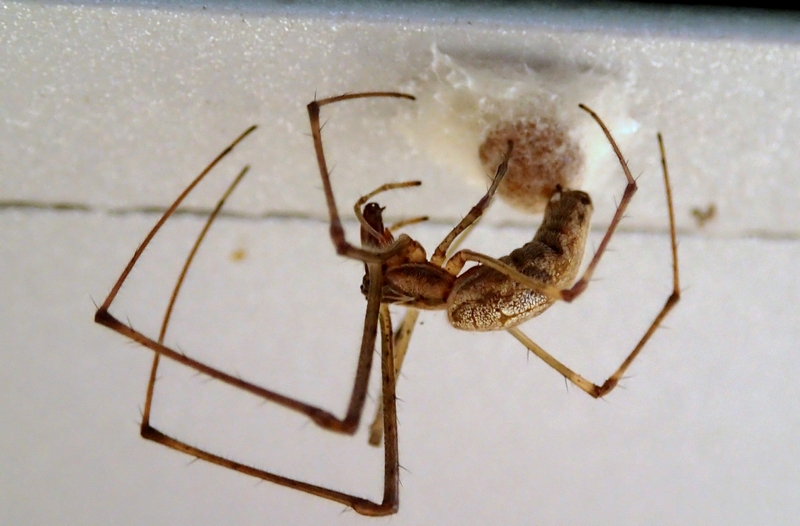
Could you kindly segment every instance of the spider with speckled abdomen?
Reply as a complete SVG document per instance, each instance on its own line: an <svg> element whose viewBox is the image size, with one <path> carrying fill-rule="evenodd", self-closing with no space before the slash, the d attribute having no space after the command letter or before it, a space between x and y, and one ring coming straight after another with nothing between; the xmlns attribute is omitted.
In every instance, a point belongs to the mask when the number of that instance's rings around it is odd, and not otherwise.
<svg viewBox="0 0 800 526"><path fill-rule="evenodd" d="M200 459L262 479L345 504L361 514L377 516L395 513L399 506L399 464L395 388L399 372L420 310L446 310L450 324L459 329L471 331L507 330L527 348L578 387L597 399L613 389L680 296L676 237L669 179L660 134L659 138L669 217L673 272L673 291L642 338L613 374L600 386L584 379L533 342L518 327L521 323L540 314L558 300L572 301L585 290L637 186L610 132L593 110L581 105L599 124L619 159L628 184L609 226L592 260L577 281L589 228L593 202L585 192L558 187L549 199L542 224L530 242L499 259L464 249L448 256L452 244L485 212L504 177L515 146L509 142L489 190L440 243L429 259L423 247L404 233L395 237L392 232L422 217L385 228L380 205L369 200L383 191L422 184L418 181L386 184L358 200L354 207L361 229L361 247L347 242L333 192L323 148L319 112L323 106L352 99L386 97L414 100L414 96L393 92L365 92L317 100L308 105L312 135L329 214L331 239L338 254L363 263L367 269L361 286L367 302L359 358L349 404L344 417L246 381L191 358L163 344L171 313L188 269L201 242L231 192L248 170L243 169L219 202L196 241L176 283L156 341L118 320L108 311L119 290L150 241L185 198L210 170L256 127L251 127L222 152L183 192L151 230L96 313L94 320L155 351L141 425L142 436ZM166 435L151 426L150 417L156 374L161 357L171 359L209 376L304 415L323 428L340 433L354 434L362 416L379 326L381 345L382 396L378 413L371 429L370 442L377 445L383 437L385 461L383 501L377 502L255 468L193 446ZM398 329L394 331L388 305L406 306L407 311ZM478 264L462 272L468 261Z"/></svg>

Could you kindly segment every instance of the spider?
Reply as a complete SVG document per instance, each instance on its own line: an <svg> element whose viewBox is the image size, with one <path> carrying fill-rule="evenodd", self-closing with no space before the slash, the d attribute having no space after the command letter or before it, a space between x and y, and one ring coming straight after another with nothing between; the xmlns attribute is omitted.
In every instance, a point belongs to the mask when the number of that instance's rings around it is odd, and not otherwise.
<svg viewBox="0 0 800 526"><path fill-rule="evenodd" d="M571 302L585 290L637 186L616 143L602 120L589 108L579 105L598 123L620 161L627 183L624 194L593 258L577 281L589 228L592 204L586 192L558 187L548 202L543 222L530 242L499 259L462 249L448 257L450 247L487 209L504 176L514 149L510 142L490 188L427 258L424 247L404 233L395 238L392 231L425 218L418 218L385 228L380 205L369 200L381 192L422 184L418 181L385 184L359 199L353 207L360 226L361 246L354 246L346 238L333 192L322 144L320 109L326 105L361 98L387 97L414 100L414 96L396 92L363 92L311 101L307 106L313 140L329 215L331 239L338 255L365 263L365 275L360 286L367 303L357 367L349 404L344 417L232 376L163 345L172 310L191 262L207 232L228 197L247 172L246 166L230 185L207 220L187 258L172 293L158 336L155 340L121 322L109 312L110 305L150 241L187 196L222 158L257 127L251 126L209 164L178 197L145 238L96 313L94 320L154 351L140 431L142 437L212 463L277 484L341 503L364 515L377 516L396 513L399 507L399 477L398 438L395 389L397 378L419 310L446 310L449 322L458 329L474 331L506 330L539 358L592 397L600 398L612 390L680 297L676 235L671 193L662 137L658 135L669 220L672 257L673 291L641 339L613 374L600 386L584 379L529 339L517 325L542 313L557 301ZM384 442L384 491L381 503L287 477L230 460L170 437L150 425L152 399L160 358L168 358L228 384L307 416L323 429L351 435L357 431L363 411L377 335L380 326L382 398L370 435L370 443ZM388 305L406 306L407 313L395 332ZM463 267L469 261L478 263L462 273Z"/></svg>

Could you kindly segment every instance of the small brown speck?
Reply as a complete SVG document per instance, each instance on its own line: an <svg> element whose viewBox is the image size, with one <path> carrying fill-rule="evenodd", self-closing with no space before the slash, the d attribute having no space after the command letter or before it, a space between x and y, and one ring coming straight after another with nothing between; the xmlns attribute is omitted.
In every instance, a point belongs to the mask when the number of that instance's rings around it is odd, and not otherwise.
<svg viewBox="0 0 800 526"><path fill-rule="evenodd" d="M240 248L233 250L230 256L231 261L238 262L243 260L247 257L247 253L245 249L241 248Z"/></svg>
<svg viewBox="0 0 800 526"><path fill-rule="evenodd" d="M692 208L691 213L700 228L704 227L706 223L712 220L716 217L717 213L716 205L714 203L710 203L704 210L699 207Z"/></svg>

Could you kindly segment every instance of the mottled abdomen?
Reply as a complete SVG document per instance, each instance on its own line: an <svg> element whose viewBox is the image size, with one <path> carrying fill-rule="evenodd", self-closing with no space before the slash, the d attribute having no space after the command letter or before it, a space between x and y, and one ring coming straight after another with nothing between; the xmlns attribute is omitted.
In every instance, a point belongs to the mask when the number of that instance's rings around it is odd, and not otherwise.
<svg viewBox="0 0 800 526"><path fill-rule="evenodd" d="M571 286L577 276L581 263L588 233L592 206L589 196L584 191L557 191L549 201L542 224L531 242L499 260L542 284L565 288ZM447 300L448 317L454 327L465 330L478 331L500 330L512 327L540 314L554 302L542 294L518 283L499 271L483 266L476 266L458 277Z"/></svg>
<svg viewBox="0 0 800 526"><path fill-rule="evenodd" d="M448 309L448 317L452 325L459 329L475 331L487 331L503 329L514 326L542 312L551 305L552 301L545 296L521 285L495 270L487 267L474 267L462 275L463 281L459 281L451 294Z"/></svg>

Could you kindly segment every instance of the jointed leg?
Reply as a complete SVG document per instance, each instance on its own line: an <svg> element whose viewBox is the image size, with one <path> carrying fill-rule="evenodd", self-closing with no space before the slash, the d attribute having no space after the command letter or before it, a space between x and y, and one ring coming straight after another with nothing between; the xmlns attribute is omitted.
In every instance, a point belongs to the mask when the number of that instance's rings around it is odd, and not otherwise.
<svg viewBox="0 0 800 526"><path fill-rule="evenodd" d="M208 452L164 434L150 425L150 417L155 384L161 355L156 351L154 358L148 383L145 403L140 431L142 437L193 456L236 471L322 496L329 492L339 497L339 502L347 503L348 495L343 494L256 469ZM246 167L237 177L227 190L206 222L192 248L174 288L163 320L158 340L158 344L162 345L175 303L189 268L212 223L220 211L225 201L244 176L249 167Z"/></svg>
<svg viewBox="0 0 800 526"><path fill-rule="evenodd" d="M396 377L394 373L391 321L387 305L380 305L380 322L382 334L382 403L386 408L384 420L385 447L384 474L384 497L380 504L352 495L286 477L252 467L209 452L168 436L143 421L141 431L143 437L203 460L264 480L344 504L365 515L378 516L395 513L399 505L399 459L395 389ZM145 418L149 421L149 409L152 396L159 354L156 355L148 388L148 398ZM198 246L205 232L202 233L194 247ZM380 275L373 278L380 282ZM185 266L184 271L191 260L191 256ZM163 326L162 333L166 330Z"/></svg>
<svg viewBox="0 0 800 526"><path fill-rule="evenodd" d="M382 340L382 358L381 362L382 378L381 386L382 394L381 402L384 409L383 425L384 437L384 494L382 503L378 506L369 501L360 502L357 506L352 506L357 512L368 515L385 515L395 513L399 507L399 460L396 397L396 370L400 368L394 363L393 337L391 319L388 305L380 304L380 321Z"/></svg>
<svg viewBox="0 0 800 526"><path fill-rule="evenodd" d="M595 398L602 397L612 390L619 382L631 364L671 310L680 300L679 266L678 261L674 213L671 190L662 137L658 134L659 147L661 152L663 173L669 217L673 276L673 291L643 336L632 351L612 375L601 385L590 382L567 367L528 338L517 326L507 330L532 352L561 374L568 380Z"/></svg>
<svg viewBox="0 0 800 526"><path fill-rule="evenodd" d="M141 429L141 436L200 459L261 479L347 505L362 514L375 516L391 514L397 511L399 492L399 468L396 423L396 410L392 354L390 321L388 321L388 335L382 336L383 358L383 389L386 393L382 402L387 406L385 428L385 462L384 501L379 504L366 499L321 486L304 482L252 467L206 451L164 434L143 421ZM152 397L158 358L156 353L148 390L148 399ZM331 422L314 419L316 423L329 430L340 431L338 427L330 426ZM358 386L362 379L365 386L368 379L369 368L366 375L359 373L354 391L358 390ZM382 281L380 274L371 278L374 283L378 283L375 292L379 292ZM325 412L298 401L293 402L308 410ZM381 317L381 326L387 326L387 321ZM379 308L386 308L378 303L372 303ZM374 346L374 335L371 344ZM305 410L299 410L308 414ZM147 411L149 417L149 407Z"/></svg>
<svg viewBox="0 0 800 526"><path fill-rule="evenodd" d="M395 332L393 337L394 357L396 383L399 378L400 373L410 341L412 333L419 315L419 309L409 308L406 312L403 320L400 326ZM385 419L382 400L380 398L375 416L369 430L369 443L374 446L380 445L383 431L383 423Z"/></svg>
<svg viewBox="0 0 800 526"><path fill-rule="evenodd" d="M362 513L376 515L391 513L396 509L396 496L393 504L376 504L361 498L305 483L237 463L186 444L162 433L149 424L156 374L161 355L183 364L211 377L306 415L319 425L333 431L352 434L357 428L363 408L372 360L380 309L380 295L383 278L380 264L369 263L370 285L359 362L350 403L345 418L341 419L326 411L261 387L220 371L163 345L163 341L170 318L171 312L189 266L208 229L220 210L226 198L244 175L247 168L239 174L207 221L187 259L175 287L165 315L158 341L153 340L116 319L108 310L122 285L151 239L187 195L222 157L256 127L252 127L243 134L205 169L180 196L148 234L101 307L96 312L95 321L112 329L152 350L156 353L149 381L141 431L143 437L216 464L348 505ZM397 446L389 447L390 433L387 433L387 477L398 470L389 464L397 464ZM384 389L392 396L391 404L394 409L394 385ZM393 363L390 336L383 339L389 342L390 363ZM396 488L396 477L387 481L387 486ZM389 380L394 381L393 365ZM393 436L396 440L396 422Z"/></svg>
<svg viewBox="0 0 800 526"><path fill-rule="evenodd" d="M261 387L218 370L172 349L150 338L119 321L108 310L119 290L146 247L164 223L188 194L216 164L225 155L248 134L256 128L251 127L237 139L204 170L178 198L147 235L109 294L105 301L98 309L95 315L95 321L135 341L157 353L196 370L201 373L288 408L306 415L319 425L331 430L348 434L354 433L358 425L366 396L369 374L371 367L377 328L380 299L380 287L370 290L355 383L346 415L342 420L331 413ZM175 288L162 332L166 330L172 305L181 285L191 259L188 259ZM375 282L383 282L379 263L372 271L376 276ZM198 245L211 222L217 215L213 212L197 243ZM244 174L244 170L233 184L235 185ZM194 246L192 256L198 247Z"/></svg>
<svg viewBox="0 0 800 526"><path fill-rule="evenodd" d="M607 127L595 112L583 104L579 104L579 107L589 113L602 129L619 160L627 180L627 184L616 211L608 228L592 259L580 279L570 288L560 292L560 298L570 303L586 289L600 260L606 249L614 232L624 213L630 201L637 190L637 185L620 150Z"/></svg>
<svg viewBox="0 0 800 526"><path fill-rule="evenodd" d="M164 316L159 334L158 343L163 345L166 333L177 298L191 264L212 223L218 215L227 199L242 179L249 169L247 165L238 175L228 188L208 218L196 240L184 264L171 296ZM149 423L154 390L160 358L159 353L154 353L154 357L147 389L145 403L142 417L141 432L143 436L150 427Z"/></svg>
<svg viewBox="0 0 800 526"><path fill-rule="evenodd" d="M418 216L399 221L389 226L389 230L393 232L402 228L409 225L427 221L429 220L429 216Z"/></svg>
<svg viewBox="0 0 800 526"><path fill-rule="evenodd" d="M397 416L395 392L395 383L391 328L388 307L379 304L382 339L382 377L383 403L387 409L384 421L385 436L384 497L380 504L349 494L293 479L249 466L208 452L166 435L149 425L148 421L143 421L141 431L142 437L217 465L264 480L344 504L365 515L388 515L397 511L399 499L399 466L397 440ZM155 382L155 372L158 365L158 354L156 354L151 377L148 386L147 417L149 421L149 408ZM375 281L381 283L380 275L371 277ZM164 324L162 334L166 331Z"/></svg>
<svg viewBox="0 0 800 526"><path fill-rule="evenodd" d="M445 265L445 269L450 273L454 275L458 275L467 261L473 261L494 269L508 276L512 279L525 286L537 291L554 300L560 299L560 295L561 289L551 285L546 285L537 280L523 274L521 272L496 258L479 253L466 249L459 251L450 258Z"/></svg>
<svg viewBox="0 0 800 526"><path fill-rule="evenodd" d="M590 114L600 126L606 136L619 159L628 182L621 200L609 226L596 252L580 279L567 289L560 289L556 287L542 284L518 271L495 258L468 250L459 251L448 260L445 267L450 273L457 275L468 261L475 261L505 274L519 283L537 291L554 300L572 301L586 289L600 260L606 249L630 201L637 190L637 185L631 174L626 162L608 129L596 113L581 103L579 106Z"/></svg>
<svg viewBox="0 0 800 526"><path fill-rule="evenodd" d="M330 235L338 254L347 257L367 262L383 262L403 248L404 238L400 238L394 245L385 251L377 252L357 247L349 243L345 238L344 231L335 201L323 148L319 115L320 107L342 101L361 98L386 97L403 98L411 100L416 100L412 95L394 92L366 92L362 93L347 94L310 102L307 107L314 145L330 218Z"/></svg>
<svg viewBox="0 0 800 526"><path fill-rule="evenodd" d="M507 171L509 158L513 148L513 143L509 140L508 148L503 161L498 167L492 184L486 193L462 220L451 231L439 245L434 252L430 260L431 263L438 266L442 266L447 256L447 252L451 245L457 237L479 219L488 207L491 201Z"/></svg>

